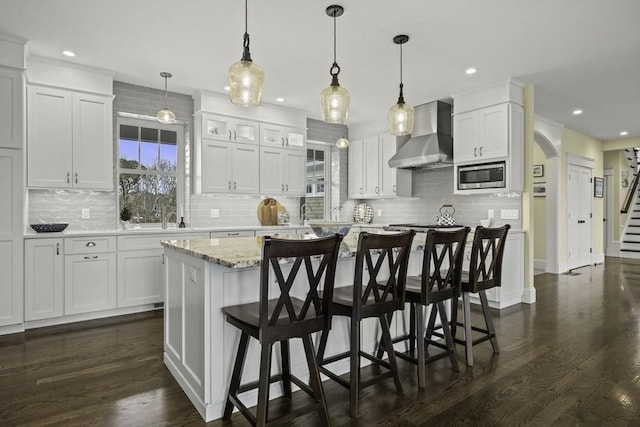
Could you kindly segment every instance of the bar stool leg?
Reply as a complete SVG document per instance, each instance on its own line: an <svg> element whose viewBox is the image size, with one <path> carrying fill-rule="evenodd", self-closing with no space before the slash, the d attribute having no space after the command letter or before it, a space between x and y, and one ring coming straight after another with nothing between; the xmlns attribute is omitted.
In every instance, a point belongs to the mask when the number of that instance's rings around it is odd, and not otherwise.
<svg viewBox="0 0 640 427"><path fill-rule="evenodd" d="M386 348L391 349L387 352L389 356L389 362L397 392L399 395L403 395L403 390L399 375L397 361L393 347L389 326L384 315L379 317L381 323L382 331L382 336Z"/></svg>
<svg viewBox="0 0 640 427"><path fill-rule="evenodd" d="M314 396L317 402L321 403L320 407L318 410L319 414L325 425L330 426L331 424L327 407L325 397L321 383L321 379L312 342L310 335L306 335L302 337L305 354L309 371L310 382L314 392Z"/></svg>
<svg viewBox="0 0 640 427"><path fill-rule="evenodd" d="M450 302L451 306L451 321L450 323L452 336L455 342L456 337L458 321L458 297L453 297Z"/></svg>
<svg viewBox="0 0 640 427"><path fill-rule="evenodd" d="M498 345L496 334L489 307L488 302L485 291L484 290L479 292L479 295L482 307L483 314L489 335L491 344L495 354L500 352Z"/></svg>
<svg viewBox="0 0 640 427"><path fill-rule="evenodd" d="M446 314L444 303L445 302L441 301L437 303L437 304L443 330L447 347L447 351L449 352L449 357L454 371L459 373L459 368L457 360L455 353L455 346L451 332Z"/></svg>
<svg viewBox="0 0 640 427"><path fill-rule="evenodd" d="M425 350L424 331L423 306L416 306L414 310L415 312L415 322L417 330L417 336L421 338L418 342L417 355L418 383L418 388L425 389ZM414 305L412 302L412 309Z"/></svg>
<svg viewBox="0 0 640 427"><path fill-rule="evenodd" d="M289 344L288 340L283 340L285 341L280 341L281 359L282 364L281 371L282 373L283 391L284 396L291 399L292 395L291 381L290 364L290 355Z"/></svg>
<svg viewBox="0 0 640 427"><path fill-rule="evenodd" d="M358 416L359 384L360 356L360 332L359 323L356 319L351 319L350 344L350 415L354 418ZM393 350L389 350L388 353L391 357ZM389 345L385 340L385 346ZM384 337L384 331L383 333L383 339Z"/></svg>
<svg viewBox="0 0 640 427"><path fill-rule="evenodd" d="M256 425L261 426L266 425L268 414L269 387L270 379L271 356L272 346L271 344L261 344L261 351L258 393L258 398L256 414Z"/></svg>
<svg viewBox="0 0 640 427"><path fill-rule="evenodd" d="M464 331L465 351L467 363L468 366L473 366L473 350L472 352L473 343L471 323L470 304L470 296L468 292L462 292L463 306L463 313Z"/></svg>
<svg viewBox="0 0 640 427"><path fill-rule="evenodd" d="M233 411L234 405L233 401L236 397L238 393L241 380L242 373L246 359L249 337L249 335L243 332L241 335L233 370L223 416L224 421L230 419Z"/></svg>

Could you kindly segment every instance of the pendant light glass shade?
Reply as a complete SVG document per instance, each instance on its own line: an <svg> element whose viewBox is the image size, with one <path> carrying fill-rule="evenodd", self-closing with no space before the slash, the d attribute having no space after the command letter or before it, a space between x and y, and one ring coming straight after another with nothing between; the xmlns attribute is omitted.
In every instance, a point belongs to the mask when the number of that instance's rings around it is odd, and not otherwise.
<svg viewBox="0 0 640 427"><path fill-rule="evenodd" d="M172 74L168 72L161 72L160 74L165 80L165 108L159 111L156 116L157 120L161 123L166 124L170 124L175 123L176 119L175 115L172 111L168 109L167 102L167 79L172 77Z"/></svg>
<svg viewBox="0 0 640 427"><path fill-rule="evenodd" d="M339 85L338 78L340 70L336 60L336 18L342 15L344 11L343 7L338 5L331 5L325 10L328 16L333 17L334 25L334 60L329 72L332 77L331 85L323 90L320 97L322 117L324 122L343 124L347 119L350 100L349 92L344 88Z"/></svg>
<svg viewBox="0 0 640 427"><path fill-rule="evenodd" d="M402 45L408 41L409 37L406 35L398 35L393 38L393 42L400 45L400 88L399 97L397 103L390 108L388 114L388 121L391 135L401 136L411 134L413 130L414 118L414 109L412 106L405 103L403 94L402 71Z"/></svg>
<svg viewBox="0 0 640 427"><path fill-rule="evenodd" d="M243 54L241 60L231 65L229 69L228 75L230 90L230 99L233 104L239 105L247 107L260 105L264 81L264 73L261 67L252 61L250 53L250 39L247 30L247 0L245 0L245 31L243 41Z"/></svg>
<svg viewBox="0 0 640 427"><path fill-rule="evenodd" d="M339 148L347 148L349 145L349 140L346 138L339 138L336 142L336 146Z"/></svg>

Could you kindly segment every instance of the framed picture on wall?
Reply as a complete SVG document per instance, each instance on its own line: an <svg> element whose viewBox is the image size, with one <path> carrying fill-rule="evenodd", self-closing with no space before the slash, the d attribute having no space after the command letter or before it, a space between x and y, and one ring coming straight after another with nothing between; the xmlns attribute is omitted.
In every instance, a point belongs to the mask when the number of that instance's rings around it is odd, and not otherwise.
<svg viewBox="0 0 640 427"><path fill-rule="evenodd" d="M543 177L544 175L544 165L534 165L533 168L533 177Z"/></svg>
<svg viewBox="0 0 640 427"><path fill-rule="evenodd" d="M533 183L533 196L536 197L545 197L546 195L546 183L544 182Z"/></svg>
<svg viewBox="0 0 640 427"><path fill-rule="evenodd" d="M604 187L604 179L599 177L594 177L594 197L602 198L603 197Z"/></svg>

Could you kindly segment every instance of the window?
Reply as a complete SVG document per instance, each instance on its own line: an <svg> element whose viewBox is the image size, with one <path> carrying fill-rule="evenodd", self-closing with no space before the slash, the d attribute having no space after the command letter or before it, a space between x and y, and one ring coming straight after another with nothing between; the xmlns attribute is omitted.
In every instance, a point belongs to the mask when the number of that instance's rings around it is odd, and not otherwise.
<svg viewBox="0 0 640 427"><path fill-rule="evenodd" d="M119 196L119 209L127 208L134 223L146 224L162 222L161 212L165 207L169 222L177 222L177 207L182 198L183 169L182 165L183 129L182 125L164 125L152 121L118 118L118 165L117 169Z"/></svg>
<svg viewBox="0 0 640 427"><path fill-rule="evenodd" d="M330 158L330 148L326 146L309 144L307 146L306 173L306 196L303 202L305 206L306 219L325 219L325 211L328 205L328 201L329 191L326 185L329 166L326 161Z"/></svg>

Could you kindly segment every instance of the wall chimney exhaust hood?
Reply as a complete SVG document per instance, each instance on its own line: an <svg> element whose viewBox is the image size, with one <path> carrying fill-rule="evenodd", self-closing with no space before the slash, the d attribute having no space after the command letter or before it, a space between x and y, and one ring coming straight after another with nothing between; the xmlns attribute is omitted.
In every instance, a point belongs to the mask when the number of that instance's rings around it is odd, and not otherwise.
<svg viewBox="0 0 640 427"><path fill-rule="evenodd" d="M390 167L401 168L436 168L453 166L453 139L451 133L452 122L451 105L442 101L435 101L421 105L415 106L414 128L410 139L398 149L397 153L387 162Z"/></svg>

